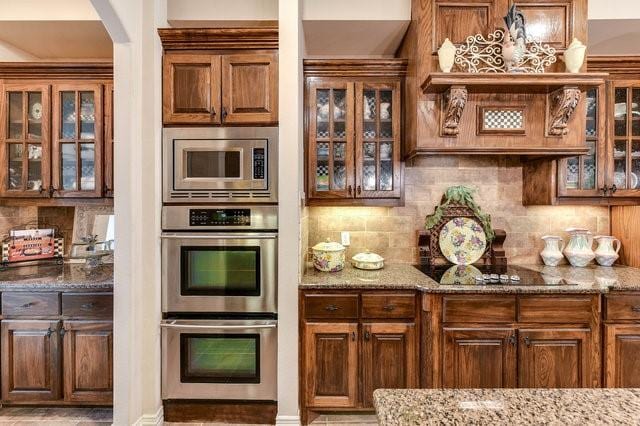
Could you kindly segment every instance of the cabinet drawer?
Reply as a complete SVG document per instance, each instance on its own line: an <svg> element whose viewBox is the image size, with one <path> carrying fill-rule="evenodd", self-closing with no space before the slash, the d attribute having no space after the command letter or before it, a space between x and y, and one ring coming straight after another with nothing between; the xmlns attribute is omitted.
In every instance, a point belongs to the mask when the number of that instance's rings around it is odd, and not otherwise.
<svg viewBox="0 0 640 426"><path fill-rule="evenodd" d="M59 297L59 293L43 293L11 292L4 292L2 295L2 312L3 316L56 316L60 314Z"/></svg>
<svg viewBox="0 0 640 426"><path fill-rule="evenodd" d="M640 320L640 295L606 295L606 319L611 320Z"/></svg>
<svg viewBox="0 0 640 426"><path fill-rule="evenodd" d="M447 296L443 297L443 322L450 322L491 323L502 322L511 322L515 321L516 315L516 301L515 296L487 296L473 295L471 296Z"/></svg>
<svg viewBox="0 0 640 426"><path fill-rule="evenodd" d="M358 295L305 295L304 299L305 307L305 318L358 318Z"/></svg>
<svg viewBox="0 0 640 426"><path fill-rule="evenodd" d="M547 323L588 323L592 318L592 301L590 297L533 297L521 297L519 301L518 320L522 322Z"/></svg>
<svg viewBox="0 0 640 426"><path fill-rule="evenodd" d="M407 294L362 294L362 318L407 318L411 319L415 317L415 296Z"/></svg>
<svg viewBox="0 0 640 426"><path fill-rule="evenodd" d="M67 317L81 317L102 318L111 319L113 316L113 297L111 293L101 294L70 293L62 295L62 314Z"/></svg>

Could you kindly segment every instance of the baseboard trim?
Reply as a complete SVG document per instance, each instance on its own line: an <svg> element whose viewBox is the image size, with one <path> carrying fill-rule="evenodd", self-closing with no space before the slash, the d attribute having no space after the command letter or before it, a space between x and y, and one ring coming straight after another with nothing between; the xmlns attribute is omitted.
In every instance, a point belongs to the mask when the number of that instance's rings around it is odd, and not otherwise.
<svg viewBox="0 0 640 426"><path fill-rule="evenodd" d="M298 416L277 416L276 419L276 425L300 425L300 417Z"/></svg>
<svg viewBox="0 0 640 426"><path fill-rule="evenodd" d="M161 406L155 414L145 414L140 417L132 426L162 426L164 422L163 407Z"/></svg>

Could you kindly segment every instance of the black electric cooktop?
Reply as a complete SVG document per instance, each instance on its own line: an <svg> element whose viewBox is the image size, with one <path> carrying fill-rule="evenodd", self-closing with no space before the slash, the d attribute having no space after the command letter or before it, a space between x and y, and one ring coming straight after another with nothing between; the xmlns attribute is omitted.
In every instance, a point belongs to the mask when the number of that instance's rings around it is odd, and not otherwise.
<svg viewBox="0 0 640 426"><path fill-rule="evenodd" d="M567 286L578 284L568 282L562 277L545 274L517 265L415 265L416 268L434 280L442 285L494 285L527 286Z"/></svg>

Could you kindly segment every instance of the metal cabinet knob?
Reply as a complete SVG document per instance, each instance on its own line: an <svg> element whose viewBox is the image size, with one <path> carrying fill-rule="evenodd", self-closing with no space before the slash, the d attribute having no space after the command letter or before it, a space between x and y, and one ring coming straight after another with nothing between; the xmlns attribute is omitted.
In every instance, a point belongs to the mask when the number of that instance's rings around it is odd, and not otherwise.
<svg viewBox="0 0 640 426"><path fill-rule="evenodd" d="M632 305L631 310L634 312L640 312L640 306L633 306Z"/></svg>
<svg viewBox="0 0 640 426"><path fill-rule="evenodd" d="M383 306L383 310L389 312L394 310L396 306L392 304L388 304L388 305Z"/></svg>
<svg viewBox="0 0 640 426"><path fill-rule="evenodd" d="M339 309L338 306L331 304L332 305L327 305L325 308L326 311L331 311L329 312L337 311Z"/></svg>

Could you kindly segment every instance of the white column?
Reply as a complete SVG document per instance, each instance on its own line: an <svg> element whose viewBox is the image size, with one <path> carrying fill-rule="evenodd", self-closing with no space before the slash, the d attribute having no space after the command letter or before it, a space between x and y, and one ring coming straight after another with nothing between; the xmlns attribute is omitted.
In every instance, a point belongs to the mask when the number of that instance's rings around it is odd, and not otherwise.
<svg viewBox="0 0 640 426"><path fill-rule="evenodd" d="M277 424L299 424L298 405L298 302L300 227L300 205L302 182L303 99L301 7L299 0L279 0L279 174L279 231L278 302L278 411Z"/></svg>
<svg viewBox="0 0 640 426"><path fill-rule="evenodd" d="M156 30L158 26L166 26L166 2L162 0L91 0L114 41L114 136L115 143L114 162L115 195L114 203L116 242L114 280L114 425L140 425L162 424L162 417L160 390L160 338L159 323L161 318L160 287L160 246L159 242L161 195L161 46Z"/></svg>

